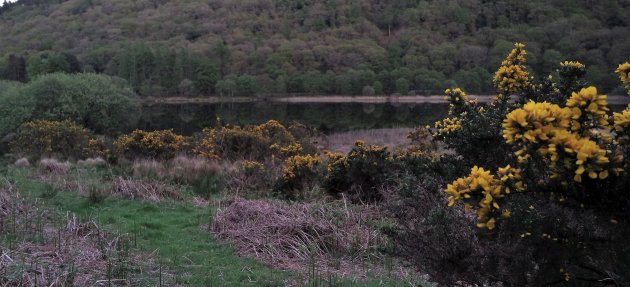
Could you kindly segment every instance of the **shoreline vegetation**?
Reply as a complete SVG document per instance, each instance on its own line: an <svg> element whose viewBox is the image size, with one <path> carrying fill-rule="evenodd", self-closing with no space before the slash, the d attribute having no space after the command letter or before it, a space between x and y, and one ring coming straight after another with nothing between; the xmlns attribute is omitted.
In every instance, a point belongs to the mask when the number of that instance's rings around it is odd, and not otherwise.
<svg viewBox="0 0 630 287"><path fill-rule="evenodd" d="M292 104L305 103L360 103L383 104L389 103L394 104L407 104L411 103L420 104L445 104L444 96L440 95L420 96L361 96L339 95L315 95L311 96L294 96L272 97L222 97L218 96L202 97L147 97L142 99L144 105L162 104L170 104L174 105L185 104L192 104L237 103L265 102L284 103ZM609 104L614 105L626 105L630 103L630 99L626 96L620 95L612 95L607 98ZM469 99L476 99L482 103L490 103L495 96L491 95L469 95Z"/></svg>

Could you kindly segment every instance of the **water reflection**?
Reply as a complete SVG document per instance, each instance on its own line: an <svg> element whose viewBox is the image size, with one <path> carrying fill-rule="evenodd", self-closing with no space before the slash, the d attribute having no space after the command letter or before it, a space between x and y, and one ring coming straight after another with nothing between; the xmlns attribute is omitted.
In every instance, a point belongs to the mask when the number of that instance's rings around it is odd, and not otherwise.
<svg viewBox="0 0 630 287"><path fill-rule="evenodd" d="M289 103L267 102L250 102L252 103L192 104L154 104L144 106L139 128L150 130L172 128L183 134L191 134L205 127L217 126L217 116L225 123L244 125L256 124L264 122L270 119L275 119L285 123L296 121L311 126L317 127L326 132L376 128L401 127L412 127L428 124L447 115L448 105L444 104L400 104L325 103Z"/></svg>

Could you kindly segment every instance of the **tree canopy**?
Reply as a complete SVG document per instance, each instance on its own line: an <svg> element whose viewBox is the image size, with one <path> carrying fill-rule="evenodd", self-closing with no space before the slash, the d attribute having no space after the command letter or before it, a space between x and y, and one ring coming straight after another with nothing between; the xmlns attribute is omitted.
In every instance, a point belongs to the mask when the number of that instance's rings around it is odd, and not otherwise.
<svg viewBox="0 0 630 287"><path fill-rule="evenodd" d="M38 62L46 62L47 70L68 72L73 67L121 77L129 81L135 91L144 96L274 93L362 94L364 87L377 81L383 86L378 93L406 92L419 94L438 93L446 86L459 86L475 93L495 93L486 76L498 68L503 56L515 41L526 43L534 56L529 59L529 69L535 77L546 77L549 70L558 68L559 59L579 60L587 66L588 78L606 93L624 93L610 71L630 56L630 2L609 0L552 1L418 0L324 0L270 0L256 1L222 0L201 1L147 0L128 1L122 0L21 0L0 8L0 41L3 45L0 57L0 78L24 81L20 73L24 61L34 72Z"/></svg>

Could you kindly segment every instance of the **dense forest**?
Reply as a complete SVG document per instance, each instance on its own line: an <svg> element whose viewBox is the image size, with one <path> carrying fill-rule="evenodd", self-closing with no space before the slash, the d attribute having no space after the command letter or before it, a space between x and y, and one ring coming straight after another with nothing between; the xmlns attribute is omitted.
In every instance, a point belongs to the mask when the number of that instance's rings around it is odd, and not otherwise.
<svg viewBox="0 0 630 287"><path fill-rule="evenodd" d="M561 60L579 60L587 66L587 78L606 93L623 94L622 89L612 72L617 65L630 56L630 0L531 1L441 0L428 1L412 0L325 0L264 0L260 1L214 0L171 1L167 0L54 0L21 0L0 6L0 79L26 82L44 74L55 72L97 72L124 78L142 96L271 95L290 93L364 95L397 93L406 94L438 94L446 87L459 86L470 93L490 94L495 92L490 79L514 41L524 42L531 53L527 63L533 77L546 77L546 72L555 70Z"/></svg>

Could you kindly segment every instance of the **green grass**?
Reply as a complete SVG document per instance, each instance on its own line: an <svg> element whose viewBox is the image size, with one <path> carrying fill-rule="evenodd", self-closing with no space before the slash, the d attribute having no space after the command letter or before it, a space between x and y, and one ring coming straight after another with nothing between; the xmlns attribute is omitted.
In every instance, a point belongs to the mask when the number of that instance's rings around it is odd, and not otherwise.
<svg viewBox="0 0 630 287"><path fill-rule="evenodd" d="M167 201L158 203L109 198L99 203L91 203L88 199L73 192L60 191L51 196L41 196L48 194L49 184L29 179L29 170L12 170L8 172L9 178L16 180L20 191L44 207L64 212L69 211L84 219L91 218L111 232L125 234L131 237L135 248L143 252L156 254L158 261L165 273L163 282L177 283L186 286L284 286L285 281L297 278L298 282L308 281L304 286L420 286L417 284L386 278L374 278L367 280L359 280L348 278L330 277L324 274L303 278L292 272L274 269L255 260L236 256L234 248L216 241L206 229L216 211L214 207L198 207L186 202ZM98 169L81 174L81 179L87 181L102 180L111 175L111 171Z"/></svg>
<svg viewBox="0 0 630 287"><path fill-rule="evenodd" d="M19 189L36 198L45 207L76 213L81 218L92 218L113 232L125 233L134 238L138 249L149 253L156 252L160 263L176 274L175 282L187 286L282 286L290 273L273 269L254 260L235 256L233 248L217 242L211 235L200 226L209 223L215 211L213 208L199 208L187 203L176 202L151 203L138 201L109 198L98 204L91 204L87 199L72 192L59 192L53 197L40 197L46 188L46 184L28 179L24 174L12 173L12 178L17 179Z"/></svg>

